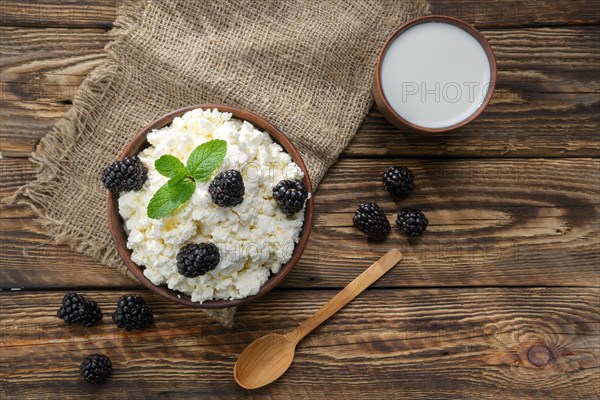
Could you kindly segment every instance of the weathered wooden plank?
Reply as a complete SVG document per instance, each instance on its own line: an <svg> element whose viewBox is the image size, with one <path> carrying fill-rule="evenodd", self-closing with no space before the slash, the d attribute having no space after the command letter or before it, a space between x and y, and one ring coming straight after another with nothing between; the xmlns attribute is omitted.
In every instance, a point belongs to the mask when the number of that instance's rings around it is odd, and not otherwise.
<svg viewBox="0 0 600 400"><path fill-rule="evenodd" d="M110 28L116 16L117 6L123 2L119 0L88 0L84 1L72 0L37 0L33 2L18 0L4 0L0 8L0 25L9 26L21 26L44 27L50 26L59 27L83 27Z"/></svg>
<svg viewBox="0 0 600 400"><path fill-rule="evenodd" d="M334 166L325 178L316 196L316 223L303 258L283 283L284 287L295 288L318 287L342 287L391 246L400 247L405 254L405 268L390 272L377 286L454 286L513 285L600 286L598 237L600 233L599 160L581 159L512 159L432 160L344 159ZM0 270L1 282L6 287L128 286L132 283L111 270L50 241L34 220L34 214L22 206L2 207L0 211L0 259L5 267ZM394 212L401 207L417 207L423 209L431 220L428 230L421 239L411 242L395 230L384 243L369 242L352 225L352 216L358 202L376 201L387 210L390 221L395 221ZM409 198L395 204L380 186L381 173L392 163L410 166L417 178L417 188ZM33 176L33 166L25 159L1 159L0 195L8 195Z"/></svg>
<svg viewBox="0 0 600 400"><path fill-rule="evenodd" d="M575 24L591 24L600 22L597 2L590 0L577 0L566 2L555 0L518 0L503 1L483 0L476 2L469 0L430 0L431 13L457 17L478 27L504 27L545 26ZM122 0L87 0L83 1L69 0L41 0L31 3L18 0L4 0L0 9L0 25L16 26L93 27L109 28L116 17L116 9Z"/></svg>
<svg viewBox="0 0 600 400"><path fill-rule="evenodd" d="M156 314L156 324L147 331L128 333L118 330L108 316L121 292L84 292L87 297L98 301L106 316L96 328L68 327L54 316L63 294L58 292L0 294L0 319L2 352L0 393L3 398L58 397L96 398L100 392L104 398L239 398L243 397L294 398L424 398L593 398L599 396L598 386L600 349L598 335L599 290L592 288L507 288L494 289L368 290L310 335L299 345L293 365L281 379L271 385L252 392L239 388L233 379L232 368L239 353L253 340L269 332L283 332L299 324L332 296L335 291L274 291L259 301L239 309L236 328L229 330L211 322L198 310L166 303L147 292L142 293ZM78 365L87 353L106 353L113 362L113 374L103 386L93 387L78 377Z"/></svg>
<svg viewBox="0 0 600 400"><path fill-rule="evenodd" d="M474 2L470 0L429 0L431 13L451 16L461 19L479 28L487 28L500 27L505 28L526 26L530 27L564 25L595 24L600 20L597 4L586 0L573 1L568 4L555 0L510 0L500 1L487 0Z"/></svg>
<svg viewBox="0 0 600 400"><path fill-rule="evenodd" d="M368 117L344 155L356 157L383 156L506 156L517 157L594 156L600 154L596 133L600 128L600 101L597 94L600 86L596 69L600 58L600 32L596 28L529 29L512 31L486 31L498 56L499 72L498 88L490 106L478 120L464 128L449 134L429 135L401 132L393 127L374 109ZM104 59L102 48L109 38L102 30L91 30L2 28L0 32L2 47L0 82L0 150L6 155L23 156L32 151L38 141L68 109L80 83L90 71Z"/></svg>
<svg viewBox="0 0 600 400"><path fill-rule="evenodd" d="M0 149L4 154L23 153L23 149L33 150L37 142L69 108L80 84L90 71L106 59L102 49L109 42L109 37L104 30L78 29L29 29L1 28L0 33L0 86Z"/></svg>
<svg viewBox="0 0 600 400"><path fill-rule="evenodd" d="M409 132L397 129L390 125L375 107L371 111L350 144L342 154L342 157L440 157L450 158L471 157L597 157L600 153L600 144L597 139L597 132L600 128L600 99L597 94L524 92L518 89L501 89L496 92L491 103L483 114L475 121L464 127L446 134L426 134Z"/></svg>

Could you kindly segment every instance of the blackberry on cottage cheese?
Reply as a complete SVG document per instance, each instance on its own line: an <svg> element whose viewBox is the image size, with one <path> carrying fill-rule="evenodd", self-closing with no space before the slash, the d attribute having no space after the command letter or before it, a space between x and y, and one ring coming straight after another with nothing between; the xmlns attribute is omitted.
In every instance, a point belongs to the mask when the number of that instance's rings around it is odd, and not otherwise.
<svg viewBox="0 0 600 400"><path fill-rule="evenodd" d="M191 296L192 301L199 302L214 299L238 299L256 294L272 273L276 273L291 257L301 231L304 219L304 211L287 217L273 198L272 187L283 179L298 180L303 179L303 173L281 146L273 141L268 133L258 130L250 123L232 118L232 114L211 110L195 109L173 120L172 125L150 132L147 136L150 146L137 155L148 168L148 177L140 190L121 193L119 197L119 210L128 236L127 247L132 250L131 260L144 268L144 275L156 285L163 285ZM215 173L234 169L241 172L245 189L243 202L231 207L220 207L212 201L208 188L210 181L199 182L191 199L168 216L160 219L149 219L146 210L151 197L169 179L155 171L154 162L164 154L173 155L184 162L196 147L214 138L227 141L227 153L222 165ZM177 271L177 254L185 245L211 242L219 248L220 260L217 267L198 277L185 277Z"/></svg>

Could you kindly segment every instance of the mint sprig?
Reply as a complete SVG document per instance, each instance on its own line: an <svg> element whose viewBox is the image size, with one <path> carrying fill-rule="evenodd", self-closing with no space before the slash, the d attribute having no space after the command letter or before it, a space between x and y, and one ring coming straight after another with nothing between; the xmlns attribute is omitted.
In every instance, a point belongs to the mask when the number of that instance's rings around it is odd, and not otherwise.
<svg viewBox="0 0 600 400"><path fill-rule="evenodd" d="M207 181L224 160L227 150L227 144L225 140L215 139L196 147L189 156L185 166L178 158L171 155L164 155L155 161L155 168L162 175L170 178L168 182L158 189L149 202L147 209L148 218L159 219L170 214L191 198L196 188L196 182Z"/></svg>

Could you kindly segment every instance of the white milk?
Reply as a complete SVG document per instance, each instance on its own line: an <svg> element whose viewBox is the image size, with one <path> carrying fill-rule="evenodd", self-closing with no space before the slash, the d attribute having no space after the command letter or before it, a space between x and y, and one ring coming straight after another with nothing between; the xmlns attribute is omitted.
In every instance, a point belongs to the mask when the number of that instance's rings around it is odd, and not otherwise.
<svg viewBox="0 0 600 400"><path fill-rule="evenodd" d="M488 58L481 44L467 32L451 24L442 22L425 22L411 27L399 35L389 46L381 65L381 84L385 98L393 109L404 119L418 126L430 128L443 128L461 122L477 111L484 100L490 83L491 70Z"/></svg>

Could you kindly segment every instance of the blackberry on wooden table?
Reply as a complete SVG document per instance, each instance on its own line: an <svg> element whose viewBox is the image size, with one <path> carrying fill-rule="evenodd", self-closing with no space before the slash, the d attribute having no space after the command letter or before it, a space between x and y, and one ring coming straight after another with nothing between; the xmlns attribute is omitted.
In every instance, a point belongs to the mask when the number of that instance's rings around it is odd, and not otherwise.
<svg viewBox="0 0 600 400"><path fill-rule="evenodd" d="M100 308L95 301L88 300L83 296L76 293L67 293L63 298L62 305L58 311L57 316L62 319L68 324L80 324L87 327L91 326L101 320L103 316Z"/></svg>
<svg viewBox="0 0 600 400"><path fill-rule="evenodd" d="M358 207L353 218L353 222L356 227L369 238L376 240L383 240L391 231L391 227L384 210L380 206L375 203L361 203Z"/></svg>
<svg viewBox="0 0 600 400"><path fill-rule="evenodd" d="M411 170L405 167L391 166L383 173L383 185L393 198L401 198L406 196L414 189L414 176Z"/></svg>
<svg viewBox="0 0 600 400"><path fill-rule="evenodd" d="M93 384L101 383L105 381L112 371L112 364L110 360L107 356L99 354L91 354L86 356L80 367L80 372L86 381Z"/></svg>
<svg viewBox="0 0 600 400"><path fill-rule="evenodd" d="M122 328L128 331L146 329L153 323L153 314L152 310L144 301L140 295L132 294L123 295L118 301L116 310L113 314L112 318L117 327Z"/></svg>
<svg viewBox="0 0 600 400"><path fill-rule="evenodd" d="M423 233L427 227L429 221L423 213L419 209L404 208L398 212L397 217L396 223L398 228L403 232L409 236L415 236L419 235Z"/></svg>

